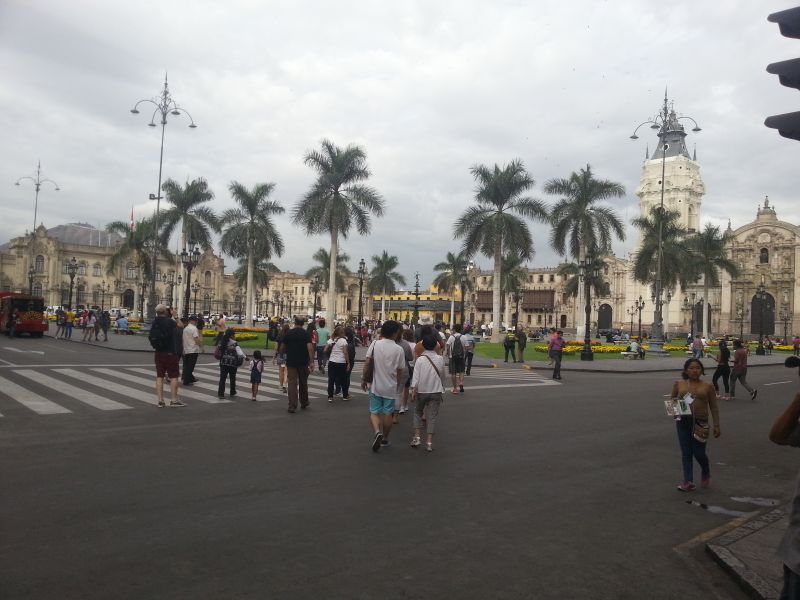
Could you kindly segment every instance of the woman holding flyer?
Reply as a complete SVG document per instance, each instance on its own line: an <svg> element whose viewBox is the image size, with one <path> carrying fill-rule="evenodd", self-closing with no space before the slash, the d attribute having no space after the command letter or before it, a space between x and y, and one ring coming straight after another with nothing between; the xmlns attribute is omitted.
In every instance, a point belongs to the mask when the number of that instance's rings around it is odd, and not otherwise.
<svg viewBox="0 0 800 600"><path fill-rule="evenodd" d="M699 379L705 374L702 362L696 358L691 358L685 362L681 380L674 382L671 397L676 400L683 400L691 409L691 414L676 417L676 428L682 456L683 480L676 488L682 492L690 492L695 490L693 479L693 459L697 460L701 468L701 487L708 487L710 483L710 469L706 449L710 429L709 424L709 412L713 420L713 434L716 438L720 437L719 415L716 391L712 385Z"/></svg>

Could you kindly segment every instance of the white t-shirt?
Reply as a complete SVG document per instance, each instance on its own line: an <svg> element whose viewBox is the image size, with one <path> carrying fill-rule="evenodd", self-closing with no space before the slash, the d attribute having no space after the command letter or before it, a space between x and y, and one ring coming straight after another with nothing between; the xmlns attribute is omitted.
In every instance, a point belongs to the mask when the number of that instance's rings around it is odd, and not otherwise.
<svg viewBox="0 0 800 600"><path fill-rule="evenodd" d="M402 347L391 339L381 339L372 343L367 352L367 357L373 359L373 381L371 385L372 394L386 398L396 399L398 392L397 369L406 370L405 354Z"/></svg>
<svg viewBox="0 0 800 600"><path fill-rule="evenodd" d="M190 323L184 327L182 334L184 354L192 354L199 353L201 349L195 338L199 337L199 332L196 326Z"/></svg>
<svg viewBox="0 0 800 600"><path fill-rule="evenodd" d="M327 343L327 345L332 346L328 361L336 363L346 363L347 359L346 354L348 350L346 338L339 338L334 341L331 337Z"/></svg>

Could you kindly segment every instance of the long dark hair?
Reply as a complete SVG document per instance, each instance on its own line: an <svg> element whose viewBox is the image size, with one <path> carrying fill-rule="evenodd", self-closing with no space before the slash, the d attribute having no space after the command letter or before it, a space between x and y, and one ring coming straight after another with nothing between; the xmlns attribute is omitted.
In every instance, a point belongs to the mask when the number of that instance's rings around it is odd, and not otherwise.
<svg viewBox="0 0 800 600"><path fill-rule="evenodd" d="M701 375L705 375L704 364L697 358L690 358L685 361L683 368L682 375L681 373L683 379L687 381L688 377L687 370L692 363L695 363L699 365L701 370Z"/></svg>
<svg viewBox="0 0 800 600"><path fill-rule="evenodd" d="M224 333L220 341L220 346L226 347L231 339L235 336L235 332L232 328L228 328Z"/></svg>

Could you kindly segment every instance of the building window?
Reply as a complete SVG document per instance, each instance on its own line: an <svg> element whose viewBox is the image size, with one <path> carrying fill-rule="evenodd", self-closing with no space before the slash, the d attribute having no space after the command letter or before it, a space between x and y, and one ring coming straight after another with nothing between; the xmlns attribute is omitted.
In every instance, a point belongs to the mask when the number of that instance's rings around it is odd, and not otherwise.
<svg viewBox="0 0 800 600"><path fill-rule="evenodd" d="M305 288L304 285L301 289L301 296L305 296Z"/></svg>
<svg viewBox="0 0 800 600"><path fill-rule="evenodd" d="M41 296L42 294L42 286L40 282L35 282L33 286L33 295L36 296Z"/></svg>
<svg viewBox="0 0 800 600"><path fill-rule="evenodd" d="M533 277L534 276L530 275L529 274L528 281L532 283L533 281Z"/></svg>
<svg viewBox="0 0 800 600"><path fill-rule="evenodd" d="M210 271L206 271L204 275L204 282L205 286L211 286L211 273Z"/></svg>
<svg viewBox="0 0 800 600"><path fill-rule="evenodd" d="M532 322L532 316L533 315L529 314L527 316L527 324L529 324L529 326Z"/></svg>
<svg viewBox="0 0 800 600"><path fill-rule="evenodd" d="M134 264L132 263L127 263L126 268L125 275L126 279L136 279L136 268Z"/></svg>
<svg viewBox="0 0 800 600"><path fill-rule="evenodd" d="M86 276L86 264L81 262L78 266L78 275Z"/></svg>
<svg viewBox="0 0 800 600"><path fill-rule="evenodd" d="M161 271L162 270L158 269L156 271L156 282L161 281L162 275Z"/></svg>
<svg viewBox="0 0 800 600"><path fill-rule="evenodd" d="M550 274L549 277L549 282L553 283L555 280L555 276L554 274Z"/></svg>
<svg viewBox="0 0 800 600"><path fill-rule="evenodd" d="M760 251L759 256L759 260L760 264L768 264L769 262L769 253L767 248L762 248Z"/></svg>
<svg viewBox="0 0 800 600"><path fill-rule="evenodd" d="M35 271L36 273L40 273L44 272L44 257L41 255L37 255L35 259Z"/></svg>
<svg viewBox="0 0 800 600"><path fill-rule="evenodd" d="M76 294L76 303L80 305L85 304L85 288L82 284L77 287Z"/></svg>
<svg viewBox="0 0 800 600"><path fill-rule="evenodd" d="M537 324L540 325L542 324L542 316L541 314L537 314Z"/></svg>
<svg viewBox="0 0 800 600"><path fill-rule="evenodd" d="M540 274L538 277L538 281L539 283L543 283L544 281L544 275Z"/></svg>
<svg viewBox="0 0 800 600"><path fill-rule="evenodd" d="M93 276L97 277L101 277L102 276L101 265L98 263L93 265Z"/></svg>
<svg viewBox="0 0 800 600"><path fill-rule="evenodd" d="M93 291L92 294L92 304L94 305L98 305L99 303L100 295L99 291Z"/></svg>

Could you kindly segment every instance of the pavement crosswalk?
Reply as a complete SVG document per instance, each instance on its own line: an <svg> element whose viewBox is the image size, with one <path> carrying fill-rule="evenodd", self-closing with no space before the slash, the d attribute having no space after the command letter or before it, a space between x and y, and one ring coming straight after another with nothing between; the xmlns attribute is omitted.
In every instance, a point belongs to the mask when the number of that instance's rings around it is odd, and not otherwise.
<svg viewBox="0 0 800 600"><path fill-rule="evenodd" d="M32 367L4 367L0 376L0 417L7 416L19 409L39 415L60 415L83 411L121 411L155 405L153 365L105 366L101 367L61 365ZM468 390L549 385L561 385L539 373L520 369L499 368L495 369L474 369L466 381ZM212 405L230 404L231 400L216 397L219 367L214 363L197 365L195 372L200 380L190 387L181 386L179 397L188 404L196 402ZM279 385L276 369L268 369L263 373L258 398L261 402L285 401L286 395ZM310 399L327 398L327 377L314 374L308 379ZM249 372L243 367L237 377L238 399L250 399ZM359 386L361 373L359 364L352 374L351 396L366 396Z"/></svg>

